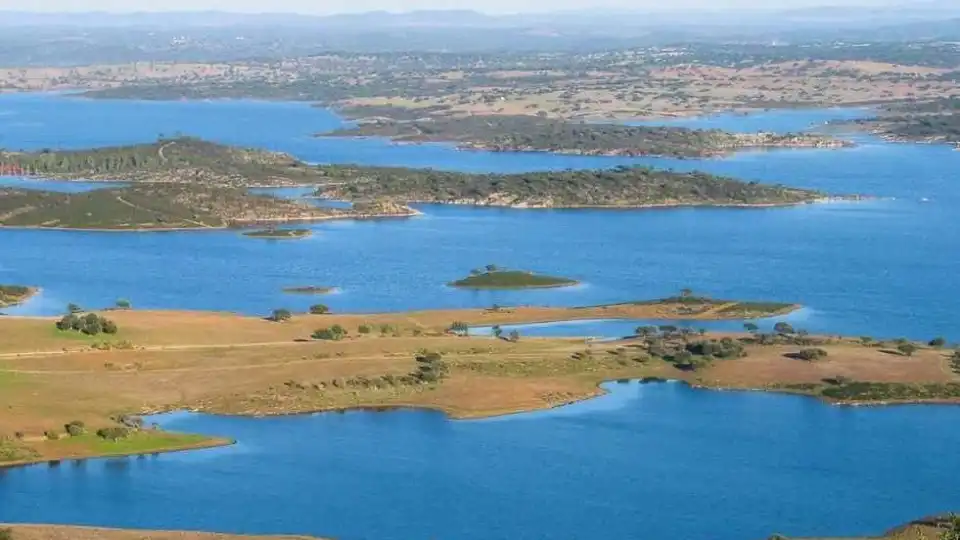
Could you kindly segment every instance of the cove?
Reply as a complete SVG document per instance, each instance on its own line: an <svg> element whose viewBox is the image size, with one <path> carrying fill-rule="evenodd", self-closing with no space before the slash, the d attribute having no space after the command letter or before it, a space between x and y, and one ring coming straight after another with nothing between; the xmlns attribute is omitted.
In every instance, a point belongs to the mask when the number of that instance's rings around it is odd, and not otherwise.
<svg viewBox="0 0 960 540"><path fill-rule="evenodd" d="M231 436L240 442L234 447L142 458L91 460L8 470L0 473L0 521L62 523L148 528L178 528L255 533L296 533L334 536L343 540L406 540L412 538L500 539L599 538L742 540L765 538L775 532L800 536L869 534L919 516L960 507L955 475L960 459L951 449L960 444L960 432L943 428L960 422L960 407L908 406L877 408L833 407L808 398L761 393L700 391L677 383L651 384L608 384L605 397L550 411L475 421L451 421L439 413L419 411L357 412L262 419L210 416L179 413L157 418L166 428Z"/></svg>

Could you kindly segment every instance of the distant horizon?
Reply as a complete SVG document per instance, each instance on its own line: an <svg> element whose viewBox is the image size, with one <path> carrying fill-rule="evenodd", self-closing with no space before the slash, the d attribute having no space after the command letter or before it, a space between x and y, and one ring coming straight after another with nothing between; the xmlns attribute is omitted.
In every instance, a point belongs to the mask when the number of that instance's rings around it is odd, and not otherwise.
<svg viewBox="0 0 960 540"><path fill-rule="evenodd" d="M422 12L471 12L491 16L576 13L586 11L643 13L753 11L774 12L801 9L914 7L918 4L923 7L939 7L935 1L908 2L904 0L786 0L776 4L754 0L729 0L725 2L710 2L706 0L675 0L667 5L647 0L557 0L547 3L542 0L489 0L474 4L469 0L452 5L449 0L412 0L396 5L400 0L336 0L321 2L326 5L318 9L316 4L302 0L275 0L269 3L270 9L265 9L262 0L169 0L163 4L164 9L157 9L155 0L44 0L41 8L23 9L21 0L0 0L0 17L4 14L53 15L79 13L117 15L191 14L218 13L237 15L294 15L317 16L354 15L377 13L398 15Z"/></svg>

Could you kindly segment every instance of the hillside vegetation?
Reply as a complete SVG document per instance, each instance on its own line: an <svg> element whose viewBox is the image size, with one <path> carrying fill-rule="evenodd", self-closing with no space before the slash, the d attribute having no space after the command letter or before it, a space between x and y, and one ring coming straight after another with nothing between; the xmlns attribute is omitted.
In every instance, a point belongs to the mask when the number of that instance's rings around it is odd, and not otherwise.
<svg viewBox="0 0 960 540"><path fill-rule="evenodd" d="M145 182L171 182L210 185L246 186L267 185L271 186L312 182L316 180L314 172L308 166L288 155L256 149L238 148L186 137L171 139L161 139L153 143L82 150L43 150L36 152L0 152L0 164L7 173L22 173L55 178L69 178Z"/></svg>
<svg viewBox="0 0 960 540"><path fill-rule="evenodd" d="M254 195L241 188L192 186L180 184L142 184L123 188L98 190L81 193L64 193L0 188L0 226L78 229L149 230L196 228L221 228L233 225L264 223L306 221L339 218L350 218L360 216L356 211L321 208L298 202L268 196Z"/></svg>
<svg viewBox="0 0 960 540"><path fill-rule="evenodd" d="M373 136L388 137L400 142L454 142L465 148L499 151L543 151L595 155L625 155L632 156L653 155L679 157L699 157L723 154L740 149L778 147L820 147L843 146L848 144L822 135L761 133L755 134L738 134L715 130L701 130L677 127L634 126L619 124L576 123L531 116L479 116L437 117L401 121L391 118L362 123L356 127L331 132L327 136ZM414 116L417 111L394 108L393 116L404 119ZM390 108L378 107L369 112L382 114L391 112ZM356 114L362 111L355 108L350 113Z"/></svg>
<svg viewBox="0 0 960 540"><path fill-rule="evenodd" d="M699 172L680 173L641 167L622 167L610 170L584 171L540 172L513 174L476 174L417 169L387 168L352 166L325 166L320 169L328 182L317 190L317 196L334 199L353 200L384 198L406 202L411 201L506 206L551 207L623 207L709 205L725 206L784 205L809 202L822 198L824 194L813 191L741 181Z"/></svg>

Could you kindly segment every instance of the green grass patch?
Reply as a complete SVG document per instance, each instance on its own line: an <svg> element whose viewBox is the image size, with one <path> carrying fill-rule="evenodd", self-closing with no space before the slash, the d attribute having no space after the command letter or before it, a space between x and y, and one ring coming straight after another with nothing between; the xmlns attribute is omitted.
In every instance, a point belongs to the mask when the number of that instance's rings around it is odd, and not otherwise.
<svg viewBox="0 0 960 540"><path fill-rule="evenodd" d="M572 279L536 274L524 271L493 271L472 275L451 283L450 286L460 288L483 289L509 289L542 288L562 287L576 285L577 281Z"/></svg>
<svg viewBox="0 0 960 540"><path fill-rule="evenodd" d="M717 312L725 315L748 314L770 314L779 313L789 308L794 304L771 302L739 302L721 309Z"/></svg>
<svg viewBox="0 0 960 540"><path fill-rule="evenodd" d="M114 441L101 438L91 432L80 436L64 438L52 444L67 448L85 449L96 455L115 455L140 454L166 451L199 445L212 440L207 436L192 434L184 434L161 431L144 430L132 434L125 438Z"/></svg>
<svg viewBox="0 0 960 540"><path fill-rule="evenodd" d="M22 461L34 459L38 457L37 452L24 446L19 442L7 439L0 438L0 463Z"/></svg>

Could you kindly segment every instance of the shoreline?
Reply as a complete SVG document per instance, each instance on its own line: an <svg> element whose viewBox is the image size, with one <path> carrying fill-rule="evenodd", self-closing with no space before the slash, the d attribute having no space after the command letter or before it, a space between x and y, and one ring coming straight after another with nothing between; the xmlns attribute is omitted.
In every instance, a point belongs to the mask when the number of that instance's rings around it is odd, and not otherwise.
<svg viewBox="0 0 960 540"><path fill-rule="evenodd" d="M440 405L397 402L388 405L360 404L288 412L244 413L208 412L188 407L175 407L152 410L144 416L177 412L185 412L189 414L255 419L263 419L305 417L323 414L344 414L353 412L384 413L411 411L429 412L442 414L449 422L466 422L548 412L598 399L611 394L605 386L622 383L651 384L683 384L692 390L710 392L740 392L763 393L812 399L826 406L841 407L866 407L871 408L913 406L960 406L960 399L904 400L883 400L858 402L832 399L807 393L774 388L723 386L705 385L679 378L641 377L629 377L621 379L605 379L597 382L589 392L568 398L562 402L526 407L511 407L468 412L453 405ZM157 455L227 447L238 444L238 439L212 437L207 441L157 450L148 450L53 458L40 458L10 462L0 462L0 471L4 470L65 462Z"/></svg>
<svg viewBox="0 0 960 540"><path fill-rule="evenodd" d="M8 303L0 302L0 309L21 306L32 300L42 292L42 288L38 287L32 287L28 286L26 294Z"/></svg>

